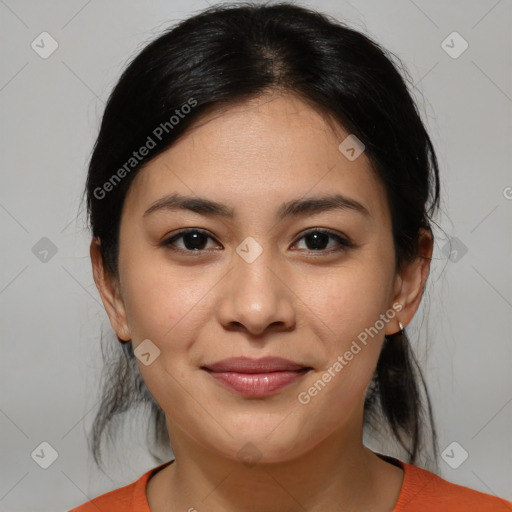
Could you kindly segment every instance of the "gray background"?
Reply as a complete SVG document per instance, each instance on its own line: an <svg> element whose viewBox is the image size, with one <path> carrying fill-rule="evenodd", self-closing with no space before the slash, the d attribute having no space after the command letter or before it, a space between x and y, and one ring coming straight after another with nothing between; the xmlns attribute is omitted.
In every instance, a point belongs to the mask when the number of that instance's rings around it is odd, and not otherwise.
<svg viewBox="0 0 512 512"><path fill-rule="evenodd" d="M131 482L155 465L144 448L143 423L133 423L109 460L107 474L100 473L90 461L85 436L97 406L97 382L101 371L100 330L115 341L93 282L88 250L89 239L83 211L75 222L86 174L86 167L107 96L129 58L162 29L208 4L204 1L26 1L0 0L1 75L0 82L1 152L0 226L2 243L0 277L1 362L0 381L0 512L67 510L100 493ZM397 0L352 2L322 0L301 3L328 12L367 33L402 59L415 85L413 90L436 148L441 167L443 200L431 274L424 303L408 331L424 363L436 414L441 451L456 440L470 457L455 470L440 457L441 476L451 481L512 500L512 341L512 196L511 147L512 124L511 55L512 4L510 0L455 1ZM43 470L30 455L45 440L59 453L56 461ZM30 45L45 30L58 42L58 49L45 60ZM462 55L452 58L440 44L455 30L470 44ZM48 238L58 252L40 252L49 246ZM462 453L457 446L451 457L457 459ZM458 51L461 40L448 41Z"/></svg>

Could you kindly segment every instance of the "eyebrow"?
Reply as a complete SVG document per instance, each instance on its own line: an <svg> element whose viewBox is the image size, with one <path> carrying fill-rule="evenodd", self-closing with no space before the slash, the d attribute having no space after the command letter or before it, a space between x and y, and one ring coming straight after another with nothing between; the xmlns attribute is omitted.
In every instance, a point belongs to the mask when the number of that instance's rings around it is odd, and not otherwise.
<svg viewBox="0 0 512 512"><path fill-rule="evenodd" d="M339 194L333 194L303 199L295 199L282 204L278 210L276 216L278 220L282 220L286 218L335 210L351 210L360 213L369 218L371 217L369 210L359 202L355 200ZM156 201L144 212L143 218L155 212L185 210L208 216L218 216L228 219L232 219L235 215L234 209L215 201L195 196L185 196L176 193L164 196Z"/></svg>

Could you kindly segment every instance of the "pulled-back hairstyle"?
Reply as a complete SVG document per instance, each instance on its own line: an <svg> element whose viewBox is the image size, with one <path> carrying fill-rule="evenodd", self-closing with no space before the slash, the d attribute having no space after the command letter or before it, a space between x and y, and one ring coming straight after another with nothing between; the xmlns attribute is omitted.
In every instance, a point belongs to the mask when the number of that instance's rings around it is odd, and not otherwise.
<svg viewBox="0 0 512 512"><path fill-rule="evenodd" d="M393 59L400 60L367 36L324 14L288 3L272 4L237 3L213 6L179 23L145 46L126 68L108 99L90 162L86 186L88 219L93 237L99 237L105 270L118 278L119 230L123 203L131 183L141 166L170 147L208 111L248 100L269 91L295 95L360 139L376 175L384 185L391 214L397 272L419 255L418 241L421 229L431 231L432 215L439 206L439 172L434 148L403 77ZM374 376L365 399L365 424L378 433L387 429L405 452L408 462L415 463L430 437L434 461L437 456L436 436L428 393L418 365L404 334L386 336ZM95 460L101 466L101 442L123 412L143 403L150 407L152 424L147 436L160 454L170 447L164 413L150 394L138 371L131 343L116 343L111 348L115 353L113 359L107 360L102 378L102 399L88 440ZM134 161L133 152L148 143L148 136L152 139L154 147ZM173 122L170 117L179 115L179 122ZM152 452L154 459L165 460Z"/></svg>

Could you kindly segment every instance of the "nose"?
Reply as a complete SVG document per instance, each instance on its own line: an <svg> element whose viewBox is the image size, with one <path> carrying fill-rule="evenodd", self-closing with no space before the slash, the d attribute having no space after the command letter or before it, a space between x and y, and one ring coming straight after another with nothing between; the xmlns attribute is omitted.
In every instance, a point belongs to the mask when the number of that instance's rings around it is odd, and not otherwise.
<svg viewBox="0 0 512 512"><path fill-rule="evenodd" d="M296 325L296 309L293 303L298 299L292 290L289 275L279 268L270 250L264 250L256 260L248 262L236 254L233 261L233 266L224 279L217 311L221 324L228 330L245 330L255 336L261 335L266 331L289 331Z"/></svg>

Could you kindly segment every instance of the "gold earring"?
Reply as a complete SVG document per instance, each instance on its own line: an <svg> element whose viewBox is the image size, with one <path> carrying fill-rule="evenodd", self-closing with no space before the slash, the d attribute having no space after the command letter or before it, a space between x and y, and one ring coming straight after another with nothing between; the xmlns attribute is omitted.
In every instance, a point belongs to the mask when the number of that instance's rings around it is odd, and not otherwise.
<svg viewBox="0 0 512 512"><path fill-rule="evenodd" d="M400 321L398 322L400 330L399 331L387 336L402 336L404 333L404 327L403 325Z"/></svg>

